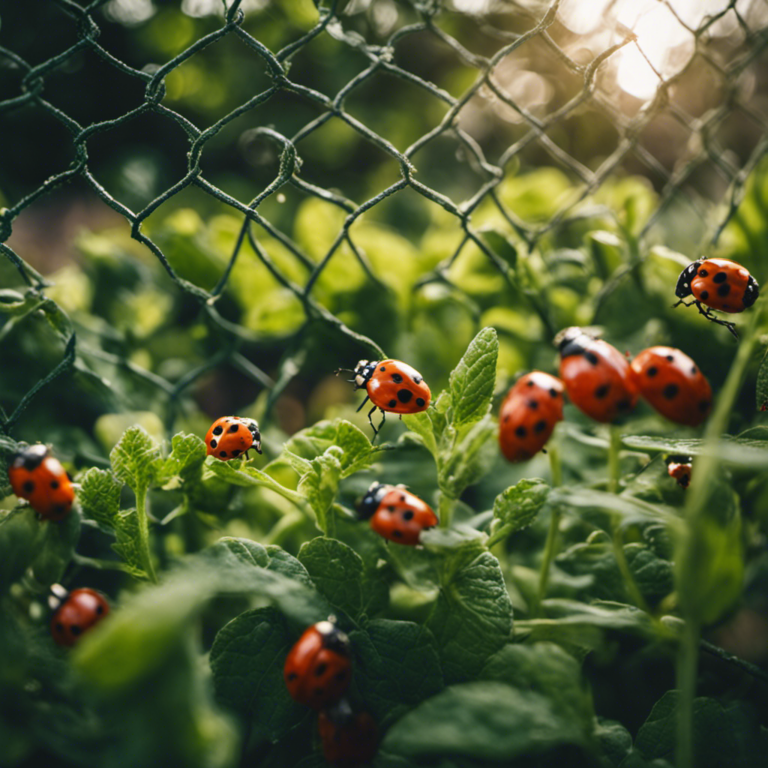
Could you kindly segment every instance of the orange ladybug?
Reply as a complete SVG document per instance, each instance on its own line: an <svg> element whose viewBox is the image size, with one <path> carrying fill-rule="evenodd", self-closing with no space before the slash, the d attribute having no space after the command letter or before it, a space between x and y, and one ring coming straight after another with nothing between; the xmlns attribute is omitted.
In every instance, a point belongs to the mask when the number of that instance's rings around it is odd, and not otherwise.
<svg viewBox="0 0 768 768"><path fill-rule="evenodd" d="M668 473L670 477L674 478L679 485L684 488L688 487L690 483L692 467L690 463L679 463L672 460L668 465Z"/></svg>
<svg viewBox="0 0 768 768"><path fill-rule="evenodd" d="M746 268L735 262L724 259L713 258L711 259L700 259L687 266L680 274L675 292L679 300L673 307L695 305L701 314L711 321L724 326L738 339L738 335L733 323L720 320L712 315L710 309L731 313L739 313L754 304L759 295L759 285ZM693 296L693 301L687 304L683 300L689 296ZM706 305L709 309L704 309L701 305Z"/></svg>
<svg viewBox="0 0 768 768"><path fill-rule="evenodd" d="M52 585L51 590L54 597L52 601L53 605L60 604L53 614L50 624L50 629L54 640L58 645L69 647L75 645L79 640L83 633L89 630L109 614L110 609L108 601L101 593L89 588L80 588L68 593L61 585Z"/></svg>
<svg viewBox="0 0 768 768"><path fill-rule="evenodd" d="M16 496L27 500L35 511L43 518L54 521L60 521L70 513L75 496L75 492L69 477L59 461L51 455L47 447L41 443L22 449L13 457L8 473L11 486Z"/></svg>
<svg viewBox="0 0 768 768"><path fill-rule="evenodd" d="M501 451L510 462L519 462L527 460L540 451L549 439L557 422L563 419L563 395L564 385L560 379L540 371L533 371L519 379L509 391L501 407L499 418L499 440Z"/></svg>
<svg viewBox="0 0 768 768"><path fill-rule="evenodd" d="M570 327L559 333L555 340L561 356L559 372L571 401L588 416L599 422L608 423L634 409L638 395L627 360L619 351L605 341L591 337L580 328Z"/></svg>
<svg viewBox="0 0 768 768"><path fill-rule="evenodd" d="M373 405L367 416L376 437L379 430L374 426L371 416L378 407L382 412L382 419L378 429L383 425L387 412L401 414L412 414L426 410L430 404L431 392L421 375L415 369L403 362L391 359L380 361L360 360L353 371L355 390L365 388L368 394L357 410L361 410L369 399ZM336 375L344 369L337 369Z"/></svg>
<svg viewBox="0 0 768 768"><path fill-rule="evenodd" d="M373 759L377 752L378 738L376 724L370 714L363 712L354 713L348 702L343 698L338 704L331 708L321 711L318 716L318 729L326 761L341 768L353 768Z"/></svg>
<svg viewBox="0 0 768 768"><path fill-rule="evenodd" d="M339 630L332 621L321 621L307 629L292 648L286 659L284 667L284 679L290 695L298 702L314 709L322 709L338 701L348 688L351 680L350 644L347 635Z"/></svg>
<svg viewBox="0 0 768 768"><path fill-rule="evenodd" d="M225 461L236 458L243 454L248 458L248 450L253 448L260 454L262 453L261 444L261 437L258 424L254 419L232 416L218 418L210 427L205 438L207 453Z"/></svg>
<svg viewBox="0 0 768 768"><path fill-rule="evenodd" d="M691 358L679 349L669 347L657 346L642 351L633 361L630 366L634 381L642 397L646 399L654 409L670 420L682 425L697 426L705 420L712 407L712 392L709 383Z"/></svg>
<svg viewBox="0 0 768 768"><path fill-rule="evenodd" d="M358 505L358 514L361 519L370 519L370 525L373 530L387 540L400 544L414 546L418 544L421 532L438 524L437 514L422 500L401 486L393 486L374 482Z"/></svg>

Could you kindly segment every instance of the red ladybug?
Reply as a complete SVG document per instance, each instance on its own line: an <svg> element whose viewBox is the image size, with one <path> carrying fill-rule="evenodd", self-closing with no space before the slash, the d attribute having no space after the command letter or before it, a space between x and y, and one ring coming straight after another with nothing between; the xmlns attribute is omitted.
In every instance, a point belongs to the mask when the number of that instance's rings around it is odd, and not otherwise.
<svg viewBox="0 0 768 768"><path fill-rule="evenodd" d="M261 437L258 424L255 420L241 417L229 416L220 418L212 424L205 438L207 449L207 455L212 455L226 461L238 457L244 453L248 459L247 451L253 448L261 455Z"/></svg>
<svg viewBox="0 0 768 768"><path fill-rule="evenodd" d="M419 544L419 538L422 531L437 525L439 521L433 510L422 500L401 486L386 485L374 482L358 505L358 513L361 519L370 519L370 527L385 539L401 544L412 546Z"/></svg>
<svg viewBox="0 0 768 768"><path fill-rule="evenodd" d="M53 614L50 624L51 633L55 642L61 646L73 646L78 642L83 633L89 630L109 614L110 608L106 599L101 593L89 588L80 588L67 593L65 589L59 585L53 585L52 590L55 597L54 604L60 604Z"/></svg>
<svg viewBox="0 0 768 768"><path fill-rule="evenodd" d="M501 451L510 462L518 462L527 460L540 451L549 439L557 422L563 419L563 394L564 386L560 379L540 371L533 371L519 379L509 391L501 407L499 418L500 423L499 440Z"/></svg>
<svg viewBox="0 0 768 768"><path fill-rule="evenodd" d="M559 333L555 340L561 356L559 372L571 401L582 411L596 421L604 423L612 422L618 417L631 411L636 403L638 394L631 376L628 362L620 352L605 341L593 338L577 327L571 327Z"/></svg>
<svg viewBox="0 0 768 768"><path fill-rule="evenodd" d="M297 701L314 709L322 709L338 701L349 687L351 676L350 643L348 637L329 621L322 621L308 628L299 639L289 653L284 666L284 678L290 695Z"/></svg>
<svg viewBox="0 0 768 768"><path fill-rule="evenodd" d="M691 473L692 468L690 463L684 463L670 462L668 465L668 473L670 477L674 478L681 487L686 488L690 485Z"/></svg>
<svg viewBox="0 0 768 768"><path fill-rule="evenodd" d="M354 713L346 700L342 699L336 706L320 712L318 718L318 730L322 743L324 756L327 761L341 768L353 768L373 759L377 752L378 736L375 721L367 712Z"/></svg>
<svg viewBox="0 0 768 768"><path fill-rule="evenodd" d="M75 496L74 490L69 477L59 461L52 456L45 445L37 444L23 449L13 457L9 471L9 481L16 496L28 500L33 509L42 517L49 520L60 521L70 513Z"/></svg>
<svg viewBox="0 0 768 768"><path fill-rule="evenodd" d="M368 416L375 436L379 433L372 421L372 415L377 408L383 412L379 430L383 424L387 412L401 414L412 414L426 410L430 404L431 392L421 375L415 369L403 362L391 359L381 361L372 361L360 360L353 371L355 390L365 388L368 394L357 410L361 410L369 399L373 404ZM346 369L338 369L336 375L340 372Z"/></svg>
<svg viewBox="0 0 768 768"><path fill-rule="evenodd" d="M631 362L631 371L636 386L641 394L655 410L676 423L691 426L697 426L704 421L712 407L712 392L709 383L690 357L680 350L670 347L656 346L643 351Z"/></svg>
<svg viewBox="0 0 768 768"><path fill-rule="evenodd" d="M715 318L711 313L711 309L729 313L739 313L754 304L759 295L759 285L746 268L731 260L712 258L714 259L700 259L687 266L680 275L675 291L679 300L674 306L682 305L687 306L695 305L701 314L711 321L724 326L738 339L734 324ZM683 300L692 295L693 301L686 304ZM706 305L709 309L704 309L702 305Z"/></svg>

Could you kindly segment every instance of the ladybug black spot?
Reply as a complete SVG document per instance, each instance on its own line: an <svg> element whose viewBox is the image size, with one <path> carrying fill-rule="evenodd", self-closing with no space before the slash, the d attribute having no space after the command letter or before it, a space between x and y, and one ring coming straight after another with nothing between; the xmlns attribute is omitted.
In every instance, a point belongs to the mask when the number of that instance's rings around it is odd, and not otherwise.
<svg viewBox="0 0 768 768"><path fill-rule="evenodd" d="M24 492L28 493L32 493L34 491L35 487L35 483L32 481L26 481L23 486L23 488Z"/></svg>
<svg viewBox="0 0 768 768"><path fill-rule="evenodd" d="M722 283L726 282L727 278L727 273L725 272L721 272L716 274L713 278L713 282L718 283Z"/></svg>
<svg viewBox="0 0 768 768"><path fill-rule="evenodd" d="M528 388L529 387L533 387L534 385L534 384L533 380L529 380L527 383Z"/></svg>
<svg viewBox="0 0 768 768"><path fill-rule="evenodd" d="M701 292L700 297L702 301L704 301L708 300L709 296L709 292L705 290Z"/></svg>
<svg viewBox="0 0 768 768"><path fill-rule="evenodd" d="M57 480L53 480L52 482L51 480L50 486L53 490L57 490L60 486L59 482Z"/></svg>
<svg viewBox="0 0 768 768"><path fill-rule="evenodd" d="M215 449L216 448L218 444L217 440L213 439L210 442L210 446Z"/></svg>
<svg viewBox="0 0 768 768"><path fill-rule="evenodd" d="M288 674L287 679L290 681L292 681L296 679L298 675L297 674L296 672L292 672Z"/></svg>
<svg viewBox="0 0 768 768"><path fill-rule="evenodd" d="M663 395L665 398L670 400L675 398L679 391L679 387L675 384L670 384L665 387L663 391Z"/></svg>
<svg viewBox="0 0 768 768"><path fill-rule="evenodd" d="M427 403L426 402L423 398L419 397L418 399L417 397L416 403L418 407L425 407L423 406Z"/></svg>
<svg viewBox="0 0 768 768"><path fill-rule="evenodd" d="M515 431L516 436L520 438L523 438L527 436L527 431L525 427L523 426L518 426Z"/></svg>
<svg viewBox="0 0 768 768"><path fill-rule="evenodd" d="M392 533L395 537L400 538L402 537L403 533L398 529L393 529Z"/></svg>
<svg viewBox="0 0 768 768"><path fill-rule="evenodd" d="M547 423L546 421L542 419L535 424L534 429L535 432L539 433L543 432L546 428L547 427Z"/></svg>
<svg viewBox="0 0 768 768"><path fill-rule="evenodd" d="M529 408L533 409L534 410L538 409L539 403L535 400L530 400L528 403Z"/></svg>
<svg viewBox="0 0 768 768"><path fill-rule="evenodd" d="M402 403L408 403L413 397L413 393L409 390L404 388L397 391L397 396L398 400Z"/></svg>
<svg viewBox="0 0 768 768"><path fill-rule="evenodd" d="M71 625L70 630L71 634L78 636L81 634L82 630L80 626L76 624L72 624L74 625Z"/></svg>
<svg viewBox="0 0 768 768"><path fill-rule="evenodd" d="M698 371L696 367L697 366L692 366L691 370L691 374L696 375Z"/></svg>
<svg viewBox="0 0 768 768"><path fill-rule="evenodd" d="M417 385L419 384L423 381L423 377L422 377L419 375L415 375L413 376L413 380Z"/></svg>
<svg viewBox="0 0 768 768"><path fill-rule="evenodd" d="M731 288L730 284L724 283L719 286L717 292L719 296L724 297L728 296L730 292Z"/></svg>
<svg viewBox="0 0 768 768"><path fill-rule="evenodd" d="M385 366L381 366L380 369L381 372L386 372L386 368Z"/></svg>
<svg viewBox="0 0 768 768"><path fill-rule="evenodd" d="M239 429L239 424L232 424L229 428L229 433L236 433Z"/></svg>
<svg viewBox="0 0 768 768"><path fill-rule="evenodd" d="M406 496L403 494L401 494L400 498L400 502L405 503L406 501Z"/></svg>
<svg viewBox="0 0 768 768"><path fill-rule="evenodd" d="M598 357L593 353L588 351L584 353L584 355L588 362L594 366L596 366L598 362Z"/></svg>
<svg viewBox="0 0 768 768"><path fill-rule="evenodd" d="M699 410L703 413L707 411L710 407L710 401L704 400L705 401L700 401L699 406Z"/></svg>
<svg viewBox="0 0 768 768"><path fill-rule="evenodd" d="M397 406L397 401L394 399L393 399L389 401L388 406L388 407L393 408Z"/></svg>
<svg viewBox="0 0 768 768"><path fill-rule="evenodd" d="M403 378L400 374L396 373L395 372L392 376L392 380L396 383L398 384L402 382Z"/></svg>
<svg viewBox="0 0 768 768"><path fill-rule="evenodd" d="M236 457L242 452L238 449L232 451L232 456L235 457Z"/></svg>
<svg viewBox="0 0 768 768"><path fill-rule="evenodd" d="M553 388L552 387L549 391L550 396L554 398L556 398L558 395L557 391Z"/></svg>
<svg viewBox="0 0 768 768"><path fill-rule="evenodd" d="M394 506L390 506L389 505L388 510L390 513L394 513L396 511L396 507Z"/></svg>
<svg viewBox="0 0 768 768"><path fill-rule="evenodd" d="M407 521L413 519L414 515L414 511L408 510L403 513L402 518Z"/></svg>
<svg viewBox="0 0 768 768"><path fill-rule="evenodd" d="M101 605L97 605L96 609L96 613L99 614L99 615L103 613L103 606Z"/></svg>
<svg viewBox="0 0 768 768"><path fill-rule="evenodd" d="M657 375L658 371L657 367L653 366L649 367L646 372L648 377L653 377Z"/></svg>
<svg viewBox="0 0 768 768"><path fill-rule="evenodd" d="M509 422L510 418L509 414L508 414L504 416L503 421L505 423Z"/></svg>
<svg viewBox="0 0 768 768"><path fill-rule="evenodd" d="M222 426L218 426L213 430L213 434L216 435L221 435L223 431L223 427Z"/></svg>
<svg viewBox="0 0 768 768"><path fill-rule="evenodd" d="M610 389L610 384L603 384L595 389L594 396L598 399L604 399L607 395Z"/></svg>
<svg viewBox="0 0 768 768"><path fill-rule="evenodd" d="M321 677L327 670L327 664L324 662L320 662L315 669L315 676Z"/></svg>
<svg viewBox="0 0 768 768"><path fill-rule="evenodd" d="M666 360L670 362L673 362L674 360L674 356L670 354L666 356Z"/></svg>
<svg viewBox="0 0 768 768"><path fill-rule="evenodd" d="M219 454L220 457L225 457L227 456L227 452L222 450Z"/></svg>
<svg viewBox="0 0 768 768"><path fill-rule="evenodd" d="M703 269L701 269L698 273L699 276L702 277L707 277L709 273L708 272L707 270Z"/></svg>

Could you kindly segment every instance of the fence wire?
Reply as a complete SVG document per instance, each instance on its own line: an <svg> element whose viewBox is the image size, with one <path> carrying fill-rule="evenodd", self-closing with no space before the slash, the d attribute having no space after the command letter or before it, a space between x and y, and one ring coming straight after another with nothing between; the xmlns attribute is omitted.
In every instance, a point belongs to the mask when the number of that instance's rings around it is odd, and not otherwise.
<svg viewBox="0 0 768 768"><path fill-rule="evenodd" d="M291 378L287 368L275 382L239 351L240 344L253 338L248 329L224 318L216 308L246 241L277 282L300 300L307 324L319 321L362 346L368 355L385 356L376 343L348 327L312 294L319 278L345 243L373 283L381 281L355 240L353 225L365 213L389 197L410 189L454 216L463 233L461 244L420 282L449 281L448 270L468 245L476 246L508 283L513 280L508 266L472 225L472 214L489 200L531 252L543 236L579 215L579 206L630 160L661 182L658 206L639 234L640 244L672 203L681 199L699 213L710 244L715 244L742 201L748 176L768 149L768 121L743 88L745 75L756 72L768 40L768 8L763 0L695 3L684 0L655 0L644 12L661 8L688 39L688 62L671 72L661 70L644 37L622 21L628 4L623 0L531 2L464 0L448 7L442 0L411 0L408 11L419 19L393 28L385 44L374 44L349 27L352 12L394 0L316 0L317 24L281 49L273 51L243 27L248 5L241 0L222 0L220 27L151 71L137 69L120 60L99 42L106 0L81 5L73 0L48 0L65 13L78 38L73 45L34 65L6 47L0 47L0 66L22 73L17 94L0 102L0 115L32 106L42 110L68 130L74 158L70 166L0 212L0 250L45 305L47 282L7 243L19 214L43 197L78 178L84 179L96 195L129 222L131 235L157 258L179 290L199 303L201 312L230 340L218 354L174 382L118 356L77 343L76 335L61 309L59 328L65 342L63 360L31 389L9 415L0 408L0 430L8 436L28 404L56 379L89 355L123 367L155 387L168 401L167 428L172 428L180 395L205 373L225 362L272 391L270 404ZM179 125L187 138L185 175L139 211L109 193L92 172L88 141L149 113ZM195 187L240 215L244 221L228 264L216 286L210 292L180 276L161 247L147 234L145 223L152 214L187 187ZM265 125L251 133L275 144L280 160L277 175L255 198L245 204L208 180L201 163L208 145L230 122L286 92L322 111L291 137ZM164 103L167 77L199 52L224 38L237 38L265 67L271 83L204 130ZM354 204L336 191L314 185L301 176L301 143L336 117L398 164L400 178L370 199ZM93 52L112 68L144 84L144 101L116 118L84 125L45 98L49 81L82 51ZM447 110L442 119L403 152L351 114L346 103L356 91L380 74L394 75L393 89L399 81L445 103ZM530 147L545 151L553 164L578 181L578 189L547 222L530 223L504 204L498 189ZM347 214L328 252L316 261L260 211L263 202L288 186L332 204ZM545 46L565 70L582 83L577 93L556 109L542 113L515 92L515 76L506 74L505 62L536 39ZM316 38L327 36L364 56L368 65L336 93L324 93L298 82L289 75L290 61ZM475 73L472 85L457 97L396 63L397 48L410 36L431 35L455 60ZM456 200L418 180L419 152L446 135L463 146L463 161L479 179L479 187L466 199ZM593 169L560 147L549 130L587 109L603 115L619 135L614 149ZM464 121L479 100L489 108L506 110L519 135L493 162ZM669 169L640 141L644 130L661 116L684 127L695 150ZM691 115L672 94L674 87L703 62L713 71L723 94L716 106L699 115ZM652 94L628 112L617 97L617 63L623 56L625 68L634 60L653 73ZM744 161L718 135L719 125L736 112L759 126L760 136ZM443 20L463 13L497 44L492 55L478 55L447 31ZM602 34L601 52L585 61L579 51L560 42L562 29L578 30L587 9L591 34ZM282 272L259 241L265 235L278 241L309 271L307 281L300 285ZM711 166L727 190L722 200L707 201L690 182L703 165ZM555 331L535 295L527 295L548 333ZM723 52L725 29L740 41ZM724 203L714 219L712 203Z"/></svg>

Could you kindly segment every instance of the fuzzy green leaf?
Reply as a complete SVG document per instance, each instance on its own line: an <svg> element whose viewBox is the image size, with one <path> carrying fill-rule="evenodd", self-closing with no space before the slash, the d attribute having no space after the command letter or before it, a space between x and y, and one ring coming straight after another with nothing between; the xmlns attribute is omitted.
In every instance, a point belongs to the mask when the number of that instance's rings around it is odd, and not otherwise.
<svg viewBox="0 0 768 768"><path fill-rule="evenodd" d="M117 480L112 473L106 470L91 467L80 479L81 488L78 494L78 500L85 517L94 520L100 525L112 529L116 527L115 519L119 513L120 498L122 483Z"/></svg>
<svg viewBox="0 0 768 768"><path fill-rule="evenodd" d="M137 495L142 495L153 482L160 460L160 454L159 447L145 429L139 426L134 426L128 428L110 453L110 459L115 477L132 488Z"/></svg>
<svg viewBox="0 0 768 768"><path fill-rule="evenodd" d="M473 679L481 670L490 656L502 648L510 638L512 627L512 607L498 561L487 551L456 570L449 582L443 584L435 607L426 624L435 636L440 653L446 683L451 683Z"/></svg>
<svg viewBox="0 0 768 768"><path fill-rule="evenodd" d="M159 472L159 483L164 484L177 475L184 481L189 481L198 476L205 460L207 451L204 441L196 435L178 433L172 439L172 450L167 459L163 462Z"/></svg>
<svg viewBox="0 0 768 768"><path fill-rule="evenodd" d="M758 372L756 386L756 406L758 410L764 410L768 404L768 349L762 359Z"/></svg>
<svg viewBox="0 0 768 768"><path fill-rule="evenodd" d="M494 328L483 328L470 344L466 352L450 376L450 389L453 407L453 424L458 427L479 421L489 411L495 383L498 352L498 338Z"/></svg>
<svg viewBox="0 0 768 768"><path fill-rule="evenodd" d="M448 449L441 452L438 462L438 482L441 490L451 498L457 499L466 488L477 482L490 471L498 452L496 441L497 427L491 416L486 415L463 434L461 438Z"/></svg>
<svg viewBox="0 0 768 768"><path fill-rule="evenodd" d="M328 532L328 516L337 494L342 472L341 457L344 453L333 445L322 455L312 460L310 471L301 478L298 487L299 493L307 499L315 514L318 526L323 532Z"/></svg>
<svg viewBox="0 0 768 768"><path fill-rule="evenodd" d="M521 479L516 485L509 487L495 498L493 509L494 519L491 530L493 540L497 541L532 524L540 510L547 501L549 493L551 489L544 481L537 478Z"/></svg>
<svg viewBox="0 0 768 768"><path fill-rule="evenodd" d="M252 722L251 738L256 742L267 740L274 743L286 734L307 716L307 710L292 699L283 681L283 663L293 643L293 639L281 614L273 608L264 608L243 613L223 627L217 634L210 652L210 661L217 700L247 716Z"/></svg>
<svg viewBox="0 0 768 768"><path fill-rule="evenodd" d="M630 752L632 747L632 737L628 730L619 722L600 718L594 729L594 736L607 763L612 768L618 768Z"/></svg>
<svg viewBox="0 0 768 768"><path fill-rule="evenodd" d="M415 705L437 693L443 688L443 678L434 638L430 631L412 622L377 619L370 622L364 631L353 631L350 636L354 653L355 684L372 715L379 722L386 717L397 718L397 712Z"/></svg>
<svg viewBox="0 0 768 768"><path fill-rule="evenodd" d="M301 494L286 488L265 472L256 468L243 465L243 460L234 460L226 462L209 455L204 463L205 470L234 485L245 487L263 487L274 491L285 498L301 506L305 506L305 501Z"/></svg>
<svg viewBox="0 0 768 768"><path fill-rule="evenodd" d="M359 619L364 609L362 589L364 565L361 557L347 545L334 539L323 537L318 537L304 544L298 554L298 559L307 570L317 588L334 608L342 611L355 620Z"/></svg>
<svg viewBox="0 0 768 768"><path fill-rule="evenodd" d="M144 567L140 538L138 514L134 508L118 512L113 522L115 530L116 540L112 547L124 563L127 571L136 578L147 579L148 575Z"/></svg>
<svg viewBox="0 0 768 768"><path fill-rule="evenodd" d="M586 737L576 722L560 715L550 700L539 693L518 689L499 682L473 682L453 686L426 701L398 721L388 732L382 745L383 750L412 757L465 757L479 760L511 762L519 757L530 759L532 755L545 752L563 744L583 745Z"/></svg>

